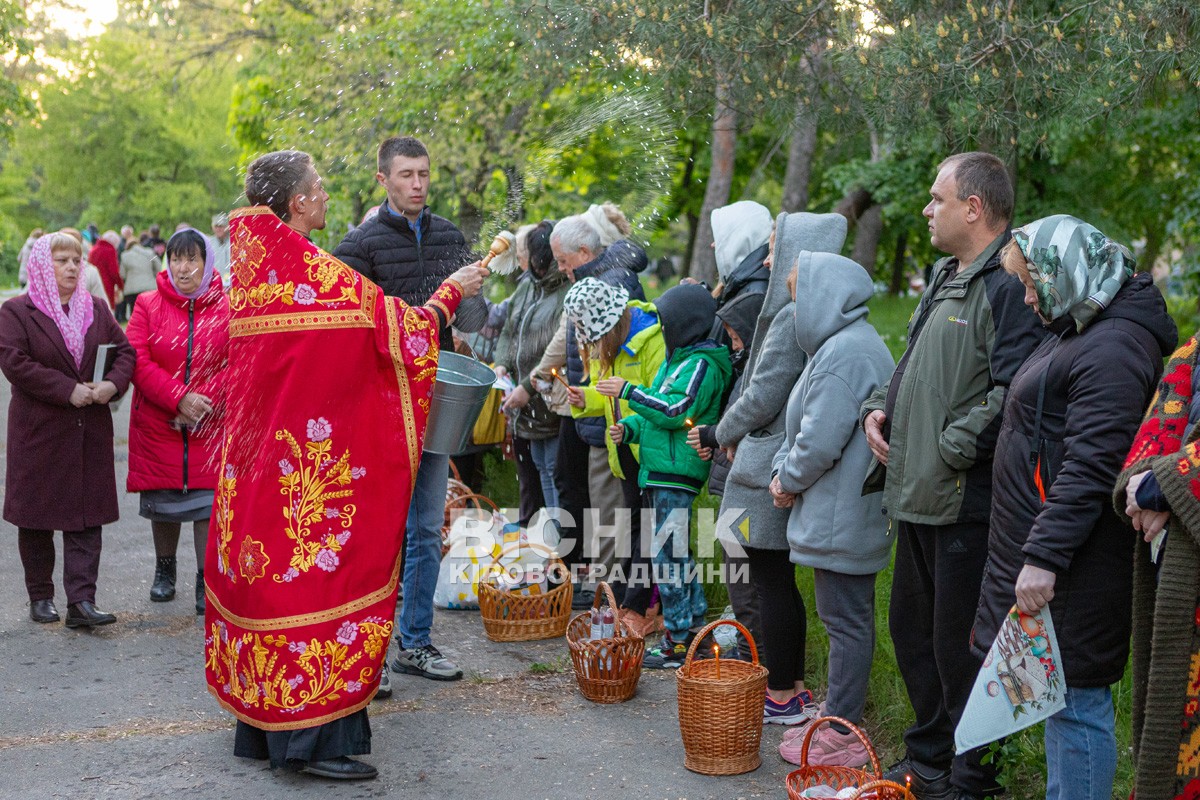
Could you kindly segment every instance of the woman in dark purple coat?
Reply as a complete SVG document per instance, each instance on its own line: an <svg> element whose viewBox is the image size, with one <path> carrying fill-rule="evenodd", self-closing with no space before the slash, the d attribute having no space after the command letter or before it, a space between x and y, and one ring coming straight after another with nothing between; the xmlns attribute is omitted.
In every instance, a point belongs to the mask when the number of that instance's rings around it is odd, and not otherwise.
<svg viewBox="0 0 1200 800"><path fill-rule="evenodd" d="M68 235L49 234L36 242L28 263L29 291L0 305L0 368L13 386L8 419L6 490L3 518L18 527L19 548L34 622L57 622L60 616L53 602L54 530L63 530L63 578L68 604L67 627L88 627L113 623L116 617L96 609L95 594L101 547L101 526L119 519L113 449L113 423L108 403L126 391L134 371L135 353L107 307L87 293L80 279L82 255L79 243ZM93 382L99 345L114 345L107 355L102 381Z"/></svg>

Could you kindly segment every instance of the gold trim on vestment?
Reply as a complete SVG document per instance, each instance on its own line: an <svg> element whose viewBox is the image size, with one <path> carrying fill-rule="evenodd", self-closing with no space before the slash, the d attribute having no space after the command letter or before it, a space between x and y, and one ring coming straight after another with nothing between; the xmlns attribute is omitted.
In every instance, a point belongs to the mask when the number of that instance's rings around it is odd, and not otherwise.
<svg viewBox="0 0 1200 800"><path fill-rule="evenodd" d="M235 321L230 324L230 337L242 337L281 332L326 329L373 328L375 324L373 314L365 309L334 312L316 312L308 314L283 314L267 315Z"/></svg>
<svg viewBox="0 0 1200 800"><path fill-rule="evenodd" d="M401 349L401 328L396 303L390 298L384 297L388 333L388 347L395 371L401 399L401 414L405 428L405 437L409 452L410 480L410 494L415 488L420 457L420 451L414 419L411 391L405 372L403 356Z"/></svg>
<svg viewBox="0 0 1200 800"><path fill-rule="evenodd" d="M228 216L230 221L237 218L267 214L275 216L274 212L267 206L248 206L232 211Z"/></svg>
<svg viewBox="0 0 1200 800"><path fill-rule="evenodd" d="M206 586L206 597L220 618L225 620L244 630L253 631L275 631L282 628L303 627L328 622L351 615L383 600L390 592L395 592L400 574L400 558L398 557L388 582L384 587L336 608L289 617L253 619L232 614L222 605L210 588Z"/></svg>
<svg viewBox="0 0 1200 800"><path fill-rule="evenodd" d="M218 694L218 690L210 683L206 683L208 689L221 706L241 721L257 729L269 731L281 731L296 730L316 727L348 716L368 706L373 699L379 688L377 682L372 690L368 692L366 698L352 706L343 708L320 717L281 723L268 723L250 716L240 711ZM387 670L388 664L384 663L382 668Z"/></svg>

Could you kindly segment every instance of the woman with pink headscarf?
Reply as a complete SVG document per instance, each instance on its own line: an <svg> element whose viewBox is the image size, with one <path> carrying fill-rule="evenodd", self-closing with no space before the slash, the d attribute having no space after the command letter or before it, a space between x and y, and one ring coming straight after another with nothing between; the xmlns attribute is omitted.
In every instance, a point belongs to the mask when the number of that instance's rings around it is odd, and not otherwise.
<svg viewBox="0 0 1200 800"><path fill-rule="evenodd" d="M81 281L82 250L79 242L64 233L45 235L35 243L28 262L29 291L0 305L0 368L13 387L8 416L6 488L3 518L18 528L18 541L33 622L48 623L61 619L54 603L55 530L63 531L63 579L67 602L66 627L89 627L114 623L115 617L95 607L95 595L101 549L101 526L119 518L115 478L112 417L108 404L126 391L134 372L135 353L103 301L88 294ZM98 356L105 358L97 370Z"/></svg>
<svg viewBox="0 0 1200 800"><path fill-rule="evenodd" d="M150 520L157 562L149 599L155 602L171 601L176 594L177 550L182 524L191 521L197 568L194 589L196 614L204 613L204 559L222 440L222 386L228 355L230 309L219 274L215 273L215 252L209 241L195 229L186 228L173 234L166 248L167 268L157 275L157 290L138 294L126 333L138 355L134 379L135 390L130 421L128 491L141 493L139 515Z"/></svg>

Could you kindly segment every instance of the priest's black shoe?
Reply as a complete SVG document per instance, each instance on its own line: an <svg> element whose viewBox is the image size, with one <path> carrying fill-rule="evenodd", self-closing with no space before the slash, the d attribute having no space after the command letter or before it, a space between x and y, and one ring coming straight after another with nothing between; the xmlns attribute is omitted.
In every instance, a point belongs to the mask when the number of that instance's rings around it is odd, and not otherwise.
<svg viewBox="0 0 1200 800"><path fill-rule="evenodd" d="M88 627L95 627L114 623L117 619L114 615L101 611L90 601L81 601L81 602L69 605L65 623L67 628Z"/></svg>
<svg viewBox="0 0 1200 800"><path fill-rule="evenodd" d="M310 774L322 777L340 780L356 780L377 778L377 768L345 756L332 759L308 763L304 771Z"/></svg>
<svg viewBox="0 0 1200 800"><path fill-rule="evenodd" d="M60 615L54 603L53 599L44 599L42 600L31 601L30 608L30 616L33 621L39 623L48 623L60 621Z"/></svg>

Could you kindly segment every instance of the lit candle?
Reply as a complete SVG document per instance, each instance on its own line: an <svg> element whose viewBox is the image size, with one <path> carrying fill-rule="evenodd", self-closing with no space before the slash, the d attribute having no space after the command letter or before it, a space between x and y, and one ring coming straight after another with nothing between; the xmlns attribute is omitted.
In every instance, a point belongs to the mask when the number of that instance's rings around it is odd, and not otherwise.
<svg viewBox="0 0 1200 800"><path fill-rule="evenodd" d="M690 429L694 427L695 424L693 420L687 417L684 422L686 428Z"/></svg>
<svg viewBox="0 0 1200 800"><path fill-rule="evenodd" d="M719 681L721 675L720 660L720 648L719 644L714 643L713 648L715 664L716 664L716 677Z"/></svg>
<svg viewBox="0 0 1200 800"><path fill-rule="evenodd" d="M560 383L567 389L569 390L570 388L569 384L562 377L558 372L556 368L552 368L551 373L552 377Z"/></svg>

